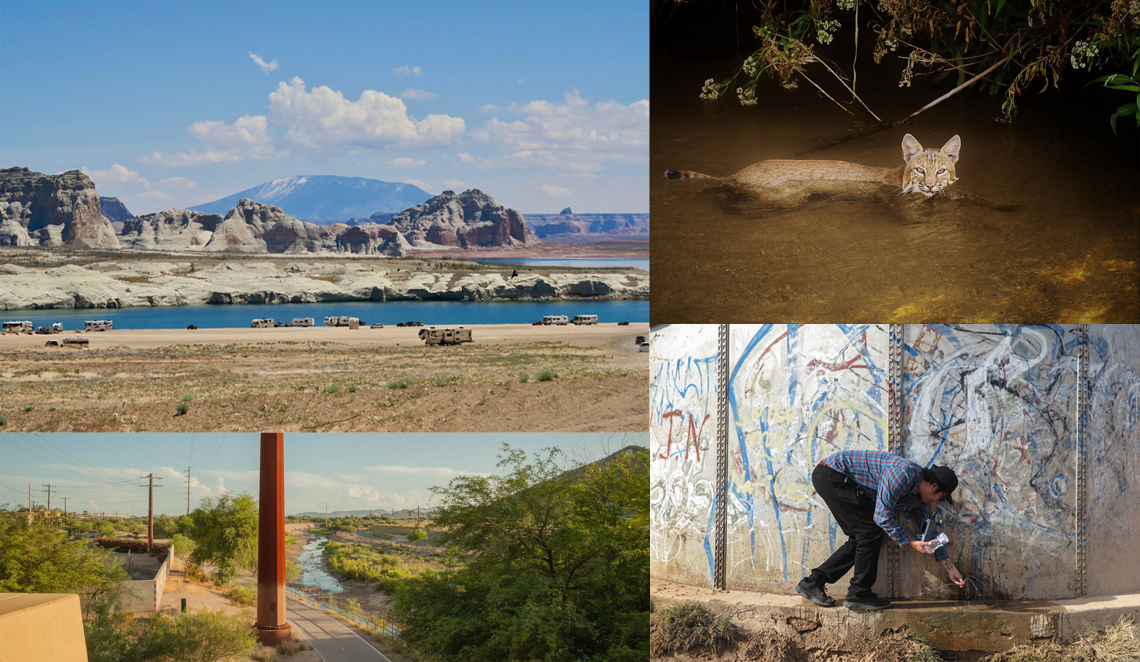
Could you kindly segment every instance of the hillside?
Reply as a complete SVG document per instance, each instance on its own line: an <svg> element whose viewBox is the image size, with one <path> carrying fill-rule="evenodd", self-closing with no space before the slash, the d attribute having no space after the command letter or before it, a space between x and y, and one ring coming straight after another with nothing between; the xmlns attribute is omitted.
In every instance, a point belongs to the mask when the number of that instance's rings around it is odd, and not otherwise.
<svg viewBox="0 0 1140 662"><path fill-rule="evenodd" d="M279 207L287 214L302 221L342 222L355 218L366 218L376 212L399 212L424 202L432 196L412 184L387 182L367 178L318 175L314 176L288 176L272 180L212 202L190 207L189 210L213 214L225 214L241 200L246 199Z"/></svg>

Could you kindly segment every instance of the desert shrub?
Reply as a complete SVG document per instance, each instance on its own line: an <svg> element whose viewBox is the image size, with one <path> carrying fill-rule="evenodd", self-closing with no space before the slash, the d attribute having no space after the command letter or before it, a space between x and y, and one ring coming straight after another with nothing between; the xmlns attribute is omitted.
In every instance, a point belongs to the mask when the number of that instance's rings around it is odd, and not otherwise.
<svg viewBox="0 0 1140 662"><path fill-rule="evenodd" d="M521 374L518 378L518 382L521 383L527 383L529 380L529 375L527 374Z"/></svg>
<svg viewBox="0 0 1140 662"><path fill-rule="evenodd" d="M337 393L340 389L339 385L332 384L328 386L324 389L324 393L328 395L332 395Z"/></svg>
<svg viewBox="0 0 1140 662"><path fill-rule="evenodd" d="M226 592L226 596L235 604L246 606L254 605L258 596L255 588L248 585L240 584L235 584Z"/></svg>
<svg viewBox="0 0 1140 662"><path fill-rule="evenodd" d="M196 546L191 539L185 535L177 532L172 538L170 546L173 549L176 556L184 559L189 557Z"/></svg>
<svg viewBox="0 0 1140 662"><path fill-rule="evenodd" d="M674 651L681 652L704 650L710 650L715 653L743 639L743 632L736 624L732 623L729 616L716 613L702 603L694 601L687 601L671 606L653 614L650 632L650 656L660 656Z"/></svg>
<svg viewBox="0 0 1140 662"><path fill-rule="evenodd" d="M177 405L176 412L177 410L177 415L184 415L188 413L189 408L189 404L186 402L182 402Z"/></svg>
<svg viewBox="0 0 1140 662"><path fill-rule="evenodd" d="M130 613L122 610L119 596L113 593L93 603L94 619L84 625L85 636L89 662L121 662L125 660L177 660L181 662L215 662L233 657L248 657L256 646L256 636L243 617L227 615L223 610L214 611L204 610L172 616L161 613L151 618L135 621Z"/></svg>
<svg viewBox="0 0 1140 662"><path fill-rule="evenodd" d="M357 391L358 387L355 383L350 383L346 388L347 391L351 393L355 393Z"/></svg>
<svg viewBox="0 0 1140 662"><path fill-rule="evenodd" d="M537 377L537 381L543 382L552 380L558 377L558 374L552 369L544 369L540 371Z"/></svg>
<svg viewBox="0 0 1140 662"><path fill-rule="evenodd" d="M406 378L400 378L400 379L389 381L386 386L390 389L408 389L411 385L411 381Z"/></svg>

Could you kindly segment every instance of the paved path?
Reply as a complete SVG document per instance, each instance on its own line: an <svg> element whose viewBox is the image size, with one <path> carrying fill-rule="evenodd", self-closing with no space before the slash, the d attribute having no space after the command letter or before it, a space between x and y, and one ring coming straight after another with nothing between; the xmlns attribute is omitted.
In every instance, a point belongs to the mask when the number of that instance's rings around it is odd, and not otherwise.
<svg viewBox="0 0 1140 662"><path fill-rule="evenodd" d="M313 646L324 662L392 662L369 642L364 639L332 616L288 595L287 610L287 621Z"/></svg>

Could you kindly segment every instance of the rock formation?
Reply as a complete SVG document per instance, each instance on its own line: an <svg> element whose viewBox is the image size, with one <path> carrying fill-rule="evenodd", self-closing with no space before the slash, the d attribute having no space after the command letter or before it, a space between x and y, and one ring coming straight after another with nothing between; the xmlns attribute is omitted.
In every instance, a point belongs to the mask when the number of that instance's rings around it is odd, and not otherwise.
<svg viewBox="0 0 1140 662"><path fill-rule="evenodd" d="M300 221L284 213L279 207L258 203L249 199L241 199L216 228L210 241L203 247L204 251L218 252L293 253L320 252L327 244L336 241L333 229Z"/></svg>
<svg viewBox="0 0 1140 662"><path fill-rule="evenodd" d="M117 197L110 197L100 196L100 202L102 215L110 221L113 225L117 223L121 224L128 220L134 218L125 205Z"/></svg>
<svg viewBox="0 0 1140 662"><path fill-rule="evenodd" d="M403 234L392 226L368 223L354 226L345 226L342 231L339 227L335 239L335 252L372 255L386 255L396 257L406 256L410 246Z"/></svg>
<svg viewBox="0 0 1140 662"><path fill-rule="evenodd" d="M99 197L93 182L80 170L72 170L59 175L49 176L23 168L0 169L0 245L62 247L101 249L116 249L120 246L111 223L102 215Z"/></svg>
<svg viewBox="0 0 1140 662"><path fill-rule="evenodd" d="M209 243L216 228L223 220L223 216L180 209L174 209L133 218L123 223L120 239L121 245L125 248L147 250L200 250Z"/></svg>
<svg viewBox="0 0 1140 662"><path fill-rule="evenodd" d="M394 216L389 224L402 232L414 248L458 247L462 248L485 247L520 247L539 243L520 213L497 204L491 197L475 188L457 195L452 191L445 191L422 204L408 209Z"/></svg>
<svg viewBox="0 0 1140 662"><path fill-rule="evenodd" d="M646 299L649 295L649 274L643 271L586 273L537 273L529 271L512 278L509 271L475 273L423 272L388 269L382 260L351 261L347 264L327 260L297 261L282 265L271 259L225 259L205 266L187 261L105 261L82 266L71 264L49 268L0 264L0 310L72 308L110 308L215 304L274 303L309 303L327 301L474 301L576 299Z"/></svg>
<svg viewBox="0 0 1140 662"><path fill-rule="evenodd" d="M597 241L635 237L649 237L649 214L574 214L569 207L558 214L528 214L527 218L535 235L545 241Z"/></svg>

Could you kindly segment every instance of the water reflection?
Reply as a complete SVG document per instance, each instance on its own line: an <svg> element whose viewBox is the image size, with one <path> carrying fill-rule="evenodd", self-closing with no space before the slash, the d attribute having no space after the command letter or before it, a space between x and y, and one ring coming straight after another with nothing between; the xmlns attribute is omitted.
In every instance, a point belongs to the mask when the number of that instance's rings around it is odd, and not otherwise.
<svg viewBox="0 0 1140 662"><path fill-rule="evenodd" d="M318 587L327 593L339 593L344 591L339 581L322 568L322 562L323 548L319 545L328 539L325 537L314 537L304 546L298 562L303 570L300 584L305 587Z"/></svg>
<svg viewBox="0 0 1140 662"><path fill-rule="evenodd" d="M1061 113L1025 102L1014 124L995 123L1001 101L981 95L957 95L909 124L871 134L810 89L786 90L765 78L757 89L760 105L747 109L729 99L707 103L696 98L705 78L724 78L739 64L735 60L674 62L664 59L653 62L651 173L653 322L715 322L876 320L883 321L1136 322L1140 317L1140 241L1140 180L1135 163L1114 152L1111 132L1087 131ZM770 209L718 180L666 180L666 169L691 170L724 177L764 159L833 159L877 167L902 165L901 137L909 132L925 144L940 145L955 133L962 136L962 150L952 195L915 204L898 199L875 201L813 200L795 209ZM881 87L867 91L890 117L912 112L913 98Z"/></svg>

